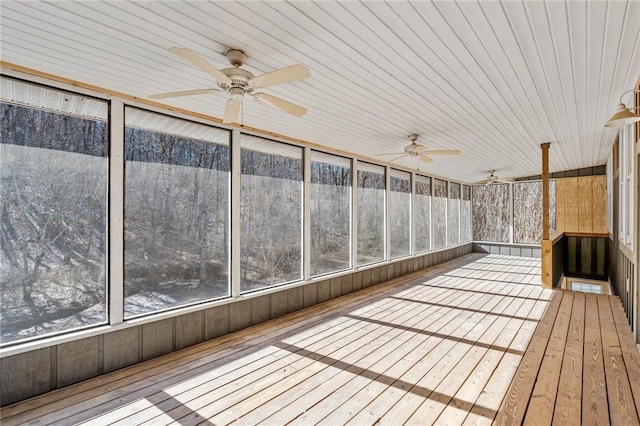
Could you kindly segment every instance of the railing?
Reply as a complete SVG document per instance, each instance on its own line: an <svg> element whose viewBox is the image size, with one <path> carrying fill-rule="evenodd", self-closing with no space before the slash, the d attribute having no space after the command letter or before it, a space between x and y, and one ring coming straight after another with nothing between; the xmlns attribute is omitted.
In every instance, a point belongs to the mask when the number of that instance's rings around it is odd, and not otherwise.
<svg viewBox="0 0 640 426"><path fill-rule="evenodd" d="M563 274L564 256L562 240L563 240L564 233L556 231L551 233L548 240L543 240L541 244L541 249L542 285L546 288L550 288L558 286Z"/></svg>
<svg viewBox="0 0 640 426"><path fill-rule="evenodd" d="M611 244L611 262L613 262L611 269L611 283L614 291L621 301L632 329L635 333L637 342L640 343L640 323L636 317L638 301L634 298L637 291L638 282L636 282L635 270L636 266L632 260L632 254L622 248L617 244Z"/></svg>
<svg viewBox="0 0 640 426"><path fill-rule="evenodd" d="M608 235L596 233L554 232L549 239L542 242L542 278L543 286L547 288L558 287L561 283L563 277L575 277L607 281L609 274L609 268Z"/></svg>

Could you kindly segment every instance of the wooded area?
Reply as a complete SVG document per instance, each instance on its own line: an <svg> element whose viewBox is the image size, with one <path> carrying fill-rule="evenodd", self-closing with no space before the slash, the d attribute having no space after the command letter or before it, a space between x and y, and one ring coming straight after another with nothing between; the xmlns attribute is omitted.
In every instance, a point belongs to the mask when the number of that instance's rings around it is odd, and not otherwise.
<svg viewBox="0 0 640 426"><path fill-rule="evenodd" d="M86 119L3 103L0 106L1 137L0 152L0 264L2 343L99 323L106 321L106 218L107 192L107 122Z"/></svg>
<svg viewBox="0 0 640 426"><path fill-rule="evenodd" d="M124 319L230 296L230 213L240 219L240 280L242 293L302 279L303 199L303 148L242 134L240 146L240 205L232 214L230 204L231 154L230 131L126 106L124 136ZM10 342L107 322L107 295L108 131L107 120L2 103L0 239L2 247L0 260L2 343ZM416 253L468 240L469 187L416 175L414 198L410 173L391 168L386 189L386 167L359 161L357 179L357 267L385 260L387 246L392 259L410 255L413 219ZM352 182L351 159L311 151L310 213L311 277L351 268Z"/></svg>

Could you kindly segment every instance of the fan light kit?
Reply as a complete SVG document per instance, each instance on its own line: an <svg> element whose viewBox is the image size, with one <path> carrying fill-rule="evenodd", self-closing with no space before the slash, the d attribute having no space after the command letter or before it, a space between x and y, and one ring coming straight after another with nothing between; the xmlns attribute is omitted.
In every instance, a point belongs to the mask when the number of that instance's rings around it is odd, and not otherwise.
<svg viewBox="0 0 640 426"><path fill-rule="evenodd" d="M240 107L245 95L249 95L251 99L274 107L295 116L300 117L306 114L307 109L280 98L264 93L254 91L258 89L269 87L310 77L310 73L307 68L299 64L280 69L264 74L256 76L246 69L241 68L246 59L246 54L242 51L233 49L226 52L226 56L232 67L220 70L189 49L173 47L171 51L207 73L215 79L218 87L156 94L148 96L152 99L162 99L212 93L223 91L229 93L223 117L223 123L230 123L237 122Z"/></svg>
<svg viewBox="0 0 640 426"><path fill-rule="evenodd" d="M416 142L419 137L419 134L411 134L408 138L411 143L404 147L404 153L386 153L378 154L375 156L390 155L396 155L401 154L401 155L388 161L393 162L399 159L407 156L412 157L417 157L417 159L425 163L429 163L434 160L427 155L458 155L462 152L458 150L442 150L428 149L423 145L417 144Z"/></svg>
<svg viewBox="0 0 640 426"><path fill-rule="evenodd" d="M620 98L620 102L617 108L616 112L609 120L605 125L605 127L620 127L626 125L635 123L640 121L640 115L633 112L635 110L640 110L640 105L637 105L633 108L627 108L625 104L622 101L624 96L629 93L640 93L640 89L633 89L627 91L622 94Z"/></svg>

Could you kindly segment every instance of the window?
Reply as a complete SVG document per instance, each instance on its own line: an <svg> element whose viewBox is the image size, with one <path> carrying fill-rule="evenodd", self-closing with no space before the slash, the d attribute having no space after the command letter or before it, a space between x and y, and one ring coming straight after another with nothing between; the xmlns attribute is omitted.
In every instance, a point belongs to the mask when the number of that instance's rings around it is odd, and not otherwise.
<svg viewBox="0 0 640 426"><path fill-rule="evenodd" d="M510 191L509 184L491 184L474 186L472 191L473 203L473 209L472 213L473 223L473 240L478 241L499 242L510 243L510 227L511 223L510 212Z"/></svg>
<svg viewBox="0 0 640 426"><path fill-rule="evenodd" d="M415 216L414 221L416 242L415 247L416 252L423 252L431 249L431 178L419 175L415 175Z"/></svg>
<svg viewBox="0 0 640 426"><path fill-rule="evenodd" d="M448 245L455 245L460 243L460 208L461 188L460 184L451 182L449 186L448 213Z"/></svg>
<svg viewBox="0 0 640 426"><path fill-rule="evenodd" d="M132 108L125 108L125 319L229 295L228 263L229 255L229 131Z"/></svg>
<svg viewBox="0 0 640 426"><path fill-rule="evenodd" d="M241 220L241 291L246 292L302 279L302 187L303 173L301 148L243 134L241 138L241 203L239 212Z"/></svg>
<svg viewBox="0 0 640 426"><path fill-rule="evenodd" d="M389 235L390 253L391 258L409 255L411 248L411 188L410 173L393 169L391 169L390 174L389 209L390 237Z"/></svg>
<svg viewBox="0 0 640 426"><path fill-rule="evenodd" d="M472 237L471 228L471 206L470 191L470 187L466 185L462 185L461 217L461 242L467 242L471 241Z"/></svg>
<svg viewBox="0 0 640 426"><path fill-rule="evenodd" d="M635 130L635 124L620 127L619 138L619 187L620 191L619 200L619 240L629 248L633 248L634 192L634 146L636 141Z"/></svg>
<svg viewBox="0 0 640 426"><path fill-rule="evenodd" d="M311 251L311 275L315 276L350 268L350 255L351 237L350 233L351 215L351 160L342 157L311 151L311 180L310 193L311 205L311 233L310 237Z"/></svg>
<svg viewBox="0 0 640 426"><path fill-rule="evenodd" d="M358 205L357 260L358 266L384 260L385 256L385 167L362 162L358 162Z"/></svg>
<svg viewBox="0 0 640 426"><path fill-rule="evenodd" d="M446 247L447 243L447 182L439 179L433 179L433 198L432 215L434 238L434 249L440 249Z"/></svg>
<svg viewBox="0 0 640 426"><path fill-rule="evenodd" d="M0 124L0 197L1 202L0 241L0 315L2 319L1 344L105 323L107 319L106 293L107 197L108 169L107 149L108 135L108 106L106 102L8 78L1 78Z"/></svg>

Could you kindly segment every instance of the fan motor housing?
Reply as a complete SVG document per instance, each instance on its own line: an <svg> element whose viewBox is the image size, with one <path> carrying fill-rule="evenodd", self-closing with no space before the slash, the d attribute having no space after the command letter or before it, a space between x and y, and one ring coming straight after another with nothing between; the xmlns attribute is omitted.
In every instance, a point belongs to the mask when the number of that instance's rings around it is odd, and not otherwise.
<svg viewBox="0 0 640 426"><path fill-rule="evenodd" d="M255 89L249 84L249 81L255 76L247 70L239 68L227 68L220 71L230 78L230 81L226 82L218 82L219 87L228 90L235 88L240 88L246 92L250 92Z"/></svg>

